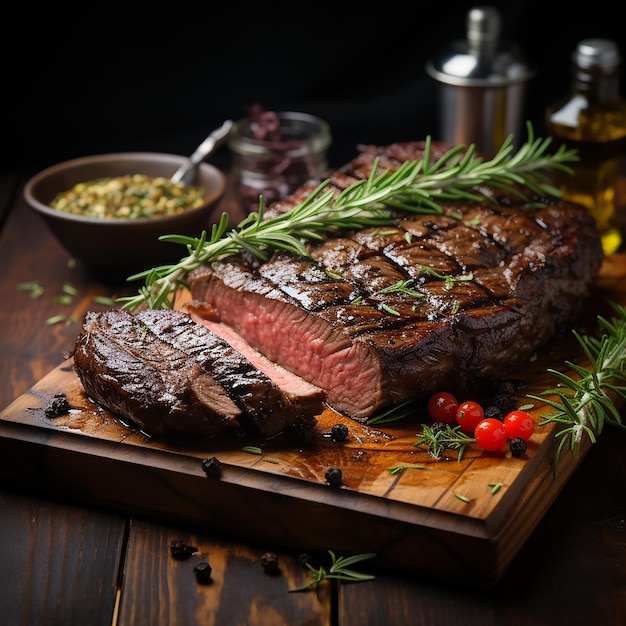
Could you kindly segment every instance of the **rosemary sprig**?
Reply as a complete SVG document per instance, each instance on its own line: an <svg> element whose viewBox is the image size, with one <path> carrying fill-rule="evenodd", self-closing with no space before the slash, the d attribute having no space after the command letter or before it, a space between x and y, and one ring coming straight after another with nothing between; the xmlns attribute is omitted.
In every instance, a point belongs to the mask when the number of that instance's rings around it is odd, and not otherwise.
<svg viewBox="0 0 626 626"><path fill-rule="evenodd" d="M458 450L458 461L462 460L463 455L468 445L475 443L475 439L464 433L458 425L453 427L449 424L445 424L440 428L434 429L430 426L426 424L422 424L422 433L418 438L414 445L416 447L426 445L429 452L435 459L440 460L447 450Z"/></svg>
<svg viewBox="0 0 626 626"><path fill-rule="evenodd" d="M601 316L596 318L604 333L599 339L591 336L583 336L573 331L591 365L587 369L568 361L564 362L574 373L575 378L555 369L547 370L560 382L558 387L544 391L538 396L528 394L529 399L539 400L553 408L554 412L542 415L543 420L540 425L555 423L563 426L555 435L561 438L556 455L555 470L563 450L568 446L575 459L578 455L585 434L594 444L606 424L624 429L626 427L616 406L614 398L626 399L626 310L620 305L610 302L617 315L610 321ZM558 400L553 400L544 396L557 396Z"/></svg>
<svg viewBox="0 0 626 626"><path fill-rule="evenodd" d="M547 152L551 139L534 138L532 125L527 123L528 141L513 155L513 134L507 138L494 158L486 161L475 154L475 146L456 146L431 164L431 139L427 138L424 156L421 160L404 162L395 172L385 171L379 173L376 159L369 179L357 181L338 194L329 188L330 180L324 181L301 203L288 212L270 219L263 219L264 201L260 196L258 212L252 213L230 230L228 216L224 213L218 223L213 225L210 234L204 231L197 238L178 235L163 235L160 240L178 243L186 247L188 255L175 264L160 266L131 276L128 280L145 280L137 295L118 299L125 309L133 310L144 304L151 308L172 308L177 290L189 288L186 280L188 273L204 263L246 250L261 259L267 259L271 250L280 249L298 255L307 256L304 240L320 240L329 233L342 229L361 228L390 225L392 221L391 209L430 214L441 213L440 201L458 199L497 201L480 193L479 186L488 186L526 199L522 187L540 195L560 196L560 192L550 184L546 171L552 169L571 171L566 162L577 160L577 153L562 146L552 155Z"/></svg>
<svg viewBox="0 0 626 626"><path fill-rule="evenodd" d="M564 366L573 371L573 376L552 368L546 370L559 381L557 387L542 391L539 395L527 394L528 399L538 401L550 407L551 411L542 415L540 425L557 424L561 426L554 435L560 439L556 454L555 471L564 450L568 450L577 459L584 436L594 444L606 425L626 430L626 425L615 403L615 399L626 400L626 309L617 303L609 302L617 314L609 321L601 315L597 317L598 324L604 331L601 337L583 336L573 330L575 337L585 353L590 365L586 368L566 360ZM475 439L462 432L459 427L446 426L439 430L422 423L422 433L414 445L418 447L425 445L433 458L440 459L447 450L459 450L459 461L468 445L475 443ZM415 414L418 407L415 401L409 401L377 414L368 420L367 425L382 424L402 420ZM523 411L533 408L532 403L520 407ZM556 400L546 396L557 396Z"/></svg>
<svg viewBox="0 0 626 626"><path fill-rule="evenodd" d="M360 582L369 580L373 580L376 576L360 573L348 568L356 563L375 557L376 553L367 553L356 555L349 557L337 557L332 550L328 550L331 560L331 565L327 571L323 566L316 568L308 562L306 566L313 578L310 582L300 587L289 590L295 592L303 591L312 588L324 580L332 579L350 582Z"/></svg>

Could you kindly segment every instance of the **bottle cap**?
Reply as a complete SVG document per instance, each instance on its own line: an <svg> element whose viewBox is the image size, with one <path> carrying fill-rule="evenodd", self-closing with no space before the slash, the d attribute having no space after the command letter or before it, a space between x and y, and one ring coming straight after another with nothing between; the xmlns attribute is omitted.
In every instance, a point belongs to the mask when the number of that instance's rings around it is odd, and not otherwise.
<svg viewBox="0 0 626 626"><path fill-rule="evenodd" d="M447 51L434 60L427 63L426 70L430 75L441 83L459 86L483 87L487 88L504 86L527 81L532 77L533 73L518 48L512 43L501 39L501 20L499 11L495 7L485 6L472 8L468 13L466 23L466 39L453 41Z"/></svg>
<svg viewBox="0 0 626 626"><path fill-rule="evenodd" d="M607 71L613 70L620 64L621 60L620 52L617 45L614 41L606 39L596 38L592 39L587 39L579 42L573 56L573 59L577 66L585 69L595 67Z"/></svg>

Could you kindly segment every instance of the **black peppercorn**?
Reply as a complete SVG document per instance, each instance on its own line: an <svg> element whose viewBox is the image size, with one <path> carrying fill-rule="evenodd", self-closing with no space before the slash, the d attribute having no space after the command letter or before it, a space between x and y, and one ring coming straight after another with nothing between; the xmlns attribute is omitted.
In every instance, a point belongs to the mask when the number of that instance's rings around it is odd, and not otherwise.
<svg viewBox="0 0 626 626"><path fill-rule="evenodd" d="M64 393L56 393L49 401L44 410L46 417L51 418L59 417L61 415L68 413L71 407L70 406L66 396Z"/></svg>
<svg viewBox="0 0 626 626"><path fill-rule="evenodd" d="M197 548L192 546L187 545L185 541L181 540L172 540L170 544L170 551L173 557L178 560L184 560L188 558L197 551Z"/></svg>
<svg viewBox="0 0 626 626"><path fill-rule="evenodd" d="M221 463L217 457L213 456L214 457L209 457L202 460L202 468L206 475L210 477L217 478L221 476Z"/></svg>
<svg viewBox="0 0 626 626"><path fill-rule="evenodd" d="M329 485L334 486L338 486L342 484L342 473L341 469L337 468L329 468L325 474L325 478Z"/></svg>
<svg viewBox="0 0 626 626"><path fill-rule="evenodd" d="M279 571L278 562L278 558L276 554L271 552L267 552L261 556L261 564L265 572L269 574L274 574Z"/></svg>
<svg viewBox="0 0 626 626"><path fill-rule="evenodd" d="M497 394L492 400L492 404L500 409L504 417L510 412L516 410L518 405L517 397L507 394Z"/></svg>
<svg viewBox="0 0 626 626"><path fill-rule="evenodd" d="M498 406L494 405L490 405L484 409L484 418L494 418L500 421L502 421L504 417L502 411Z"/></svg>
<svg viewBox="0 0 626 626"><path fill-rule="evenodd" d="M527 448L526 442L521 438L518 437L511 440L509 446L511 454L515 457L520 457L526 452Z"/></svg>
<svg viewBox="0 0 626 626"><path fill-rule="evenodd" d="M211 576L212 572L212 568L207 562L203 561L198 563L194 568L194 574L198 583L205 584L210 583L212 580Z"/></svg>
<svg viewBox="0 0 626 626"><path fill-rule="evenodd" d="M348 427L344 424L338 423L334 424L331 430L331 437L334 442L341 442L346 440L349 432Z"/></svg>

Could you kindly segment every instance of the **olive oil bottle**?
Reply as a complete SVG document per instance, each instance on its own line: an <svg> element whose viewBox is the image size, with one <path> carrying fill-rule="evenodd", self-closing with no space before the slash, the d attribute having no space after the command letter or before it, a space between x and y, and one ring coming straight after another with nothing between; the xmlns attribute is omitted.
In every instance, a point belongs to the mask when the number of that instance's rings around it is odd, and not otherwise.
<svg viewBox="0 0 626 626"><path fill-rule="evenodd" d="M573 174L558 172L554 174L554 184L562 191L564 198L586 206L595 220L602 237L603 248L606 254L614 253L621 245L623 236L619 226L615 195L618 176L626 139L626 102L620 97L619 88L620 51L614 41L604 39L588 39L580 41L572 57L572 86L569 94L546 109L546 132L555 140L555 147L561 144L578 150L580 162L572 163Z"/></svg>

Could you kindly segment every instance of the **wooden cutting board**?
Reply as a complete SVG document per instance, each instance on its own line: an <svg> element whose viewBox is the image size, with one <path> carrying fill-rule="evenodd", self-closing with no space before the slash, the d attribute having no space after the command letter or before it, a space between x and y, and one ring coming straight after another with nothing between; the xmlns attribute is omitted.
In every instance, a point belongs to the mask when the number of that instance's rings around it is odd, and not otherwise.
<svg viewBox="0 0 626 626"><path fill-rule="evenodd" d="M311 437L299 442L284 435L268 440L249 434L231 434L207 440L152 440L92 403L85 394L69 358L0 413L0 470L11 475L16 487L129 512L232 533L263 544L273 544L308 552L332 550L340 556L376 552L375 565L460 585L487 588L497 582L583 458L589 446L584 446L576 460L566 452L555 469L556 440L554 426L538 426L522 459L505 452L484 452L471 445L459 461L455 451L439 462L415 444L423 422L428 421L423 410L410 419L375 427L362 426L327 409L320 417ZM562 369L565 359L577 359L583 354L571 335L555 341L515 376L524 386L518 397L521 405L530 402L524 397L555 386L556 380L545 371L550 367ZM626 306L625 265L608 256L601 271L598 294L589 302L587 314L592 323L598 314L611 317L611 310L603 304L603 296ZM58 417L47 417L44 410L58 392L66 395L72 410ZM223 469L220 477L209 477L202 468L202 459L215 456ZM329 432L335 423L346 423L350 432L345 442L333 442ZM344 483L339 487L330 486L324 477L327 469L341 468ZM545 407L537 405L530 411L538 424ZM397 472L389 470L402 465L420 465Z"/></svg>

